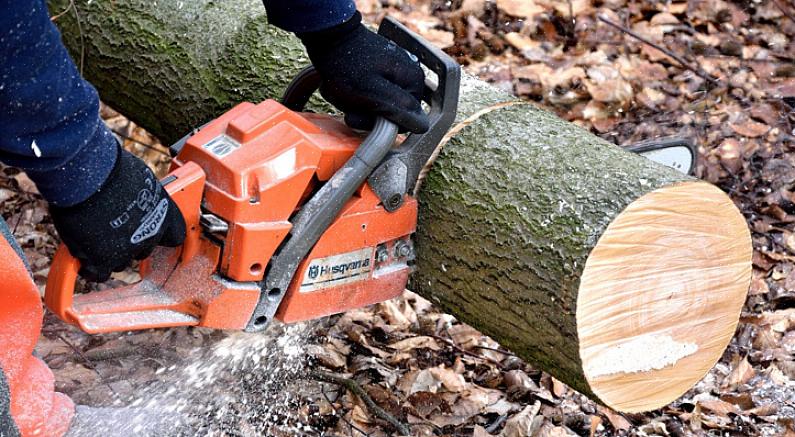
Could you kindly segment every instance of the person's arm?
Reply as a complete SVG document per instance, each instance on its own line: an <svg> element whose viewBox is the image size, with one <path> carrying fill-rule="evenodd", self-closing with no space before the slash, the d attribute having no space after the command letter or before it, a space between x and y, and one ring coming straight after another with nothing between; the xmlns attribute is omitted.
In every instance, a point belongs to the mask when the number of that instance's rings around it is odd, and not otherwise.
<svg viewBox="0 0 795 437"><path fill-rule="evenodd" d="M178 245L184 240L185 224L180 212L145 163L123 150L99 117L99 100L96 90L83 79L62 43L58 29L51 23L45 0L0 0L0 132L0 161L24 169L50 205L50 213L60 236L71 252L81 263L80 274L89 280L104 281L115 271L123 269L133 259L145 257L158 245Z"/></svg>
<svg viewBox="0 0 795 437"><path fill-rule="evenodd" d="M353 0L263 0L267 13L269 23L287 31L296 33L311 32L327 29L349 20L356 11L356 6Z"/></svg>
<svg viewBox="0 0 795 437"><path fill-rule="evenodd" d="M50 20L44 0L0 0L0 80L0 160L7 164L22 168L36 184L40 192L51 204L65 206L74 205L86 199L98 189L110 174L117 156L116 140L98 117L99 101L95 89L82 78L63 45L57 30Z"/></svg>
<svg viewBox="0 0 795 437"><path fill-rule="evenodd" d="M429 129L429 118L423 111L420 104L424 85L424 74L417 59L385 38L367 29L361 22L361 16L352 0L263 0L271 24L295 33L302 41L312 62L322 78L320 90L321 95L345 114L345 122L354 128L367 129L372 127L376 114L385 117L405 130L422 134Z"/></svg>

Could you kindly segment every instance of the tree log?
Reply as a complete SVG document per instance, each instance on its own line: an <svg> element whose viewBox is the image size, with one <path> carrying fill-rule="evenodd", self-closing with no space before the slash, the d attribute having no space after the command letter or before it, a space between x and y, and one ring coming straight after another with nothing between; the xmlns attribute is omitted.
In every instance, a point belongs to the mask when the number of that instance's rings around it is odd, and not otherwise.
<svg viewBox="0 0 795 437"><path fill-rule="evenodd" d="M716 363L734 333L751 277L751 240L744 220L730 199L718 189L624 151L559 118L465 75L457 120L420 190L420 221L416 237L418 270L412 281L413 289L577 390L617 410L636 413L666 405L686 391ZM152 0L76 1L69 11L57 19L65 41L87 78L95 84L105 101L168 143L244 100L256 102L279 95L295 72L309 62L296 39L269 25L258 0L196 1ZM70 0L50 0L52 14L70 9Z"/></svg>

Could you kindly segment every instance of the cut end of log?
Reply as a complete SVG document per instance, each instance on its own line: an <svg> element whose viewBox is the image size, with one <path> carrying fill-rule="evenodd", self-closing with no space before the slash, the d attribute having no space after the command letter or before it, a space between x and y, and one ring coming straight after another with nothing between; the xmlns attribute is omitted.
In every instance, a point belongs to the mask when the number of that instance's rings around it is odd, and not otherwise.
<svg viewBox="0 0 795 437"><path fill-rule="evenodd" d="M586 378L592 390L606 405L623 412L640 412L659 408L675 400L700 380L719 359L734 333L751 279L751 239L745 220L728 196L711 184L694 181L681 183L656 190L634 201L610 224L589 256L580 283L576 315L581 357Z"/></svg>

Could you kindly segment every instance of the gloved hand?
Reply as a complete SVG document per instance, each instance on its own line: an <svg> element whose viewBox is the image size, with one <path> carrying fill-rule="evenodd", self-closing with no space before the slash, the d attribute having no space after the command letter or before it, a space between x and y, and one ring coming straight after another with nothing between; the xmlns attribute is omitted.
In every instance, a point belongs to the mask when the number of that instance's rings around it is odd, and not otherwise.
<svg viewBox="0 0 795 437"><path fill-rule="evenodd" d="M371 31L361 24L361 14L357 12L350 20L329 29L315 32L297 34L307 49L309 57L322 79L320 93L326 100L345 113L345 121L349 126L359 129L371 129L374 124L375 115L380 115L393 122L403 129L416 133L425 133L429 127L429 117L422 111L420 103L424 85L424 74L417 60L393 42Z"/></svg>
<svg viewBox="0 0 795 437"><path fill-rule="evenodd" d="M64 207L50 206L50 212L59 235L71 254L81 262L80 275L90 281L105 282L113 271L121 271L134 259L143 259L149 256L157 245L174 247L183 243L186 232L184 218L176 205L144 162L124 150L120 150L116 163L107 180L99 190L86 200L74 206Z"/></svg>

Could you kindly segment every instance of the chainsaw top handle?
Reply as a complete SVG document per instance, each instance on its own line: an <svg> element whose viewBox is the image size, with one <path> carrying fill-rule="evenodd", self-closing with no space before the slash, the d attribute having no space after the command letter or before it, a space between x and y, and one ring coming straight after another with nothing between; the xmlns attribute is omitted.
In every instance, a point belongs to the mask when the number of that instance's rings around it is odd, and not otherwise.
<svg viewBox="0 0 795 437"><path fill-rule="evenodd" d="M408 29L392 17L385 17L380 26L378 33L394 42L416 58L437 77L426 79L423 100L429 107L430 128L425 134L410 134L398 148L391 150L375 171L369 177L370 185L388 211L394 211L402 205L405 194L412 192L422 169L427 163L454 121L456 116L460 84L460 66L444 52ZM288 87L283 96L282 103L291 110L302 111L312 95L320 86L321 78L311 65L299 73Z"/></svg>

